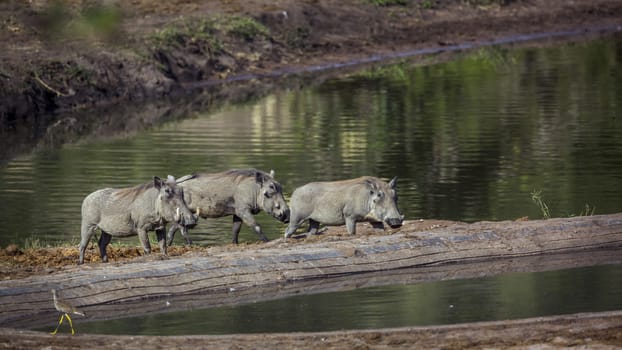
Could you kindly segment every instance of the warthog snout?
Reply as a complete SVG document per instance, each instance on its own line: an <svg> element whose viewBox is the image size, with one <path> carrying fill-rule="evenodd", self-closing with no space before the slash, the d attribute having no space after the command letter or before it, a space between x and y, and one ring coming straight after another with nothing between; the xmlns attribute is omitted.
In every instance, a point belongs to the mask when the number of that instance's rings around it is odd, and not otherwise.
<svg viewBox="0 0 622 350"><path fill-rule="evenodd" d="M290 217L290 209L288 208L281 212L281 214L277 217L281 222L285 223L289 223Z"/></svg>
<svg viewBox="0 0 622 350"><path fill-rule="evenodd" d="M403 218L403 216L399 218L388 218L385 220L388 225L392 228L397 228L402 226Z"/></svg>
<svg viewBox="0 0 622 350"><path fill-rule="evenodd" d="M198 221L199 216L190 212L188 215L184 215L183 218L184 225L188 227L192 227L196 225Z"/></svg>
<svg viewBox="0 0 622 350"><path fill-rule="evenodd" d="M199 216L188 211L188 213L184 213L183 216L180 212L180 208L176 208L176 212L174 216L174 222L177 223L181 224L182 226L191 227L195 226L198 221Z"/></svg>

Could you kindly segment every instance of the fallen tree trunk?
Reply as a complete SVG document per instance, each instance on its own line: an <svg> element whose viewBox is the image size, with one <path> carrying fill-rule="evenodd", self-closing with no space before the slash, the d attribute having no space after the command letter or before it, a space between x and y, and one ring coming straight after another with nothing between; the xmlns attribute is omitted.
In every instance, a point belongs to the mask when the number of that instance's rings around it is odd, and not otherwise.
<svg viewBox="0 0 622 350"><path fill-rule="evenodd" d="M511 271L527 271L620 262L622 241L622 213L619 214L533 221L480 222L471 224L453 223L421 230L421 222L408 222L398 231L391 234L368 234L371 229L362 228L357 236L335 235L341 228L333 229L323 236L299 242L277 240L261 245L231 249L208 255L197 254L166 259L154 254L138 262L82 265L69 267L58 273L0 282L0 327L35 327L49 324L55 320L50 290L56 288L65 300L83 309L94 319L113 318L201 306L205 307L281 297L294 294L353 288L363 285L376 285L403 282L406 275L414 283L420 281L479 276ZM591 253L600 249L598 254Z"/></svg>

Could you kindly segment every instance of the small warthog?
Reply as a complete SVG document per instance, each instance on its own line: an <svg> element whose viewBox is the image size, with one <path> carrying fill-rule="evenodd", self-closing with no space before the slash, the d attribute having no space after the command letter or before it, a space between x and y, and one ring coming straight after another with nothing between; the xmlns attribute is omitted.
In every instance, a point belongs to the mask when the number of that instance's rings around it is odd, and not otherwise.
<svg viewBox="0 0 622 350"><path fill-rule="evenodd" d="M331 182L313 182L298 188L293 192L290 202L291 215L289 224L285 234L285 238L290 237L305 220L309 219L309 228L307 235L316 234L321 223L327 225L341 225L345 223L350 234L356 234L356 222L367 221L381 225L385 222L392 227L400 227L403 221L403 217L397 208L396 177L388 183L374 177L361 177L355 179Z"/></svg>
<svg viewBox="0 0 622 350"><path fill-rule="evenodd" d="M289 221L289 209L283 196L282 187L274 178L274 171L269 174L255 169L233 169L221 173L188 175L178 179L178 185L184 188L184 199L190 209L202 218L214 218L233 215L232 242L237 244L242 222L252 228L257 235L264 241L268 240L253 216L263 210L284 223ZM175 232L179 227L187 242L191 242L189 238L185 235L187 227L193 227L183 221L171 227L168 234L168 245L172 243Z"/></svg>
<svg viewBox="0 0 622 350"><path fill-rule="evenodd" d="M82 203L81 241L79 251L79 264L83 263L85 249L91 237L98 228L101 232L99 247L102 261L107 262L106 247L113 236L128 236L138 234L144 250L148 254L151 250L147 232L155 230L162 253L166 255L166 230L165 225L169 222L178 222L183 221L188 224L196 223L196 218L188 208L184 201L182 188L177 186L175 178L171 176L165 181L154 175L153 181L148 183L129 188L123 188L119 189L109 188L98 190L88 195Z"/></svg>

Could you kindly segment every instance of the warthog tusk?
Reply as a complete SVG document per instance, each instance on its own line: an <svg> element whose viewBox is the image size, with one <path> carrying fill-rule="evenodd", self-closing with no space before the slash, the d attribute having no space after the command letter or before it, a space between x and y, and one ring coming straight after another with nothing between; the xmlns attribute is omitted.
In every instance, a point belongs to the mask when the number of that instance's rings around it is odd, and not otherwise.
<svg viewBox="0 0 622 350"><path fill-rule="evenodd" d="M196 215L199 216L200 216L200 207L197 207Z"/></svg>
<svg viewBox="0 0 622 350"><path fill-rule="evenodd" d="M378 218L371 210L364 218L363 220L367 220L376 221L382 222L383 220Z"/></svg>
<svg viewBox="0 0 622 350"><path fill-rule="evenodd" d="M176 209L176 212L175 221L179 221L180 219L180 210L178 206Z"/></svg>

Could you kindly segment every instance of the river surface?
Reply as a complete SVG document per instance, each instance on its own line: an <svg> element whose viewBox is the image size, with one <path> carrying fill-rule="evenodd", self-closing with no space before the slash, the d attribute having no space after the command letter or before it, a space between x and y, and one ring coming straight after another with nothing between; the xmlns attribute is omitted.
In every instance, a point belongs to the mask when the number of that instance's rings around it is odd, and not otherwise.
<svg viewBox="0 0 622 350"><path fill-rule="evenodd" d="M451 324L457 323L513 319L553 315L614 310L622 309L622 288L611 288L622 285L622 264L533 273L510 273L492 277L364 288L349 291L295 296L282 299L235 306L208 308L188 311L164 313L113 320L86 322L77 316L73 319L80 333L87 333L150 335L227 334L236 333L305 332Z"/></svg>
<svg viewBox="0 0 622 350"><path fill-rule="evenodd" d="M284 91L240 104L188 112L188 116L144 131L106 140L86 139L58 149L39 151L13 159L0 169L0 245L38 246L62 242L79 243L81 200L98 188L131 186L150 181L152 176L183 175L199 171L215 172L233 168L254 167L267 171L273 168L288 197L296 187L311 181L345 179L369 174L388 179L398 175L399 205L406 219L501 220L615 213L622 210L622 35L592 41L567 44L550 48L486 48L466 53L449 62L428 65L405 63L362 70L306 88ZM80 325L82 331L138 334L213 333L343 329L463 322L620 308L622 282L620 266L539 273L506 275L484 279L450 281L404 286L387 286L340 293L298 297L250 305L153 316L137 320L120 320L101 329L96 323ZM224 244L230 240L231 218L204 220L190 233L197 244ZM286 226L262 213L257 218L270 239L280 237ZM254 242L258 239L247 226L242 228L240 242ZM121 242L139 246L137 237L128 237Z"/></svg>

